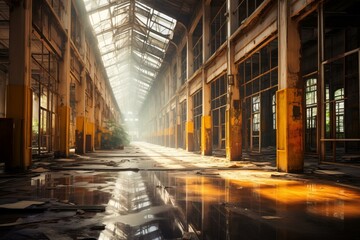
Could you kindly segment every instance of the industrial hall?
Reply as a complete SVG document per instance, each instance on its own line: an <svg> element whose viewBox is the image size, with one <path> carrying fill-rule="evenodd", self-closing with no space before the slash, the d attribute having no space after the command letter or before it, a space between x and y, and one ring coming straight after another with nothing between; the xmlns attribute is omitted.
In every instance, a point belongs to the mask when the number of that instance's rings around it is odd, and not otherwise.
<svg viewBox="0 0 360 240"><path fill-rule="evenodd" d="M0 239L69 240L117 239L154 240L206 240L273 239L277 240L318 239L360 239L360 0L44 0L0 0Z"/></svg>

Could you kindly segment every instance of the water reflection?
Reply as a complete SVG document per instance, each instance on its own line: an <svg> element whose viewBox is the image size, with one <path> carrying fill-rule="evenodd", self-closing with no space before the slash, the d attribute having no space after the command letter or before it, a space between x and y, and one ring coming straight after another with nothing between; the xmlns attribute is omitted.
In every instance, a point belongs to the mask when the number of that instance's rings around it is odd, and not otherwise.
<svg viewBox="0 0 360 240"><path fill-rule="evenodd" d="M173 239L181 237L181 232L177 227L175 221L175 209L173 205L167 204L161 196L157 194L157 186L148 183L148 179L152 177L145 174L130 172L119 173L116 182L116 187L106 207L106 215L103 219L103 223L106 225L106 229L101 232L99 239L103 240L112 239Z"/></svg>
<svg viewBox="0 0 360 240"><path fill-rule="evenodd" d="M220 240L237 239L317 239L321 238L336 239L359 239L360 233L360 191L353 189L314 182L277 179L272 178L268 172L244 171L221 172L218 174L200 175L193 172L131 172L105 173L83 172L79 174L71 171L66 173L63 172L44 174L32 179L31 185L36 189L33 195L67 201L80 205L106 205L106 212L97 214L95 219L106 225L105 230L101 231L98 239L179 239L186 232L192 232L200 239Z"/></svg>
<svg viewBox="0 0 360 240"><path fill-rule="evenodd" d="M196 232L200 239L316 239L327 237L331 239L359 239L360 233L360 192L352 189L318 183L274 179L269 175L260 175L264 173L241 171L231 175L205 176L181 173L177 174L162 172L156 173L158 180L154 182L155 185L170 186L167 190L174 199L175 204L181 208L184 213L182 221L186 224L188 230Z"/></svg>
<svg viewBox="0 0 360 240"><path fill-rule="evenodd" d="M79 205L100 205L108 201L109 198L114 187L111 183L111 176L99 173L89 172L73 172L67 173L59 172L57 173L46 173L42 174L37 177L32 178L31 185L35 188L34 195L43 198L56 199L63 202L70 202Z"/></svg>

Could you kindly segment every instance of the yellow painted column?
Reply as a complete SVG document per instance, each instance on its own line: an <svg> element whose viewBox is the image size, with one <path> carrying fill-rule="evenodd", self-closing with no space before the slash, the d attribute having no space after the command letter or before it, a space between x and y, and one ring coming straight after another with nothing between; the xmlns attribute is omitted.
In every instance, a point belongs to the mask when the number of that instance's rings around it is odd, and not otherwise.
<svg viewBox="0 0 360 240"><path fill-rule="evenodd" d="M59 151L62 156L67 157L69 154L69 141L70 121L70 107L66 106L58 106L57 111L59 118L59 130L60 128L59 137L60 135L59 144Z"/></svg>
<svg viewBox="0 0 360 240"><path fill-rule="evenodd" d="M211 89L210 84L207 84L205 71L203 68L202 73L202 107L201 128L201 154L209 156L212 155L212 128L211 107Z"/></svg>
<svg viewBox="0 0 360 240"><path fill-rule="evenodd" d="M86 102L85 100L86 96L85 91L86 93L86 75L85 70L82 70L81 75L81 84L78 84L76 90L76 126L75 130L76 142L76 153L80 154L84 154L86 151L86 123L87 121L85 107Z"/></svg>
<svg viewBox="0 0 360 240"><path fill-rule="evenodd" d="M290 172L298 172L303 170L303 148L302 131L303 131L301 103L302 95L302 90L295 88L289 88L277 91L276 96L277 103L276 108L277 143L277 167L279 171Z"/></svg>
<svg viewBox="0 0 360 240"><path fill-rule="evenodd" d="M241 160L242 156L242 148L241 127L241 110L239 109L231 108L227 110L226 111L226 156L228 160L232 161Z"/></svg>
<svg viewBox="0 0 360 240"><path fill-rule="evenodd" d="M77 118L76 116L76 153L81 154L85 153L85 132L86 118L82 116L78 116Z"/></svg>
<svg viewBox="0 0 360 240"><path fill-rule="evenodd" d="M93 122L87 121L86 122L86 129L85 131L86 135L86 139L85 144L86 142L86 147L85 151L88 152L92 152L94 148L95 138L95 124ZM90 134L90 138L88 137Z"/></svg>
<svg viewBox="0 0 360 240"><path fill-rule="evenodd" d="M227 42L227 98L226 119L225 123L226 133L226 158L231 161L236 160L241 160L242 156L242 130L241 132L242 124L242 117L240 103L239 86L239 82L237 78L237 69L235 63L234 55L235 55L234 43L230 40L232 32L235 30L235 23L237 20L233 14L229 14L227 24L227 35L228 33ZM227 1L227 12L229 12L236 7L234 1Z"/></svg>
<svg viewBox="0 0 360 240"><path fill-rule="evenodd" d="M96 114L95 107L95 87L96 87L94 82L88 74L86 74L86 78L90 80L91 84L91 89L87 91L89 91L92 98L89 99L90 102L91 103L84 107L86 107L88 119L87 120L86 128L85 132L86 132L85 144L86 148L86 152L93 152L93 151L95 147L95 112ZM85 38L83 38L84 40L83 47L85 44Z"/></svg>
<svg viewBox="0 0 360 240"><path fill-rule="evenodd" d="M212 121L211 116L202 116L201 121L201 154L204 155L208 155L206 156L212 155L212 129L211 131L212 126L211 121Z"/></svg>
<svg viewBox="0 0 360 240"><path fill-rule="evenodd" d="M276 110L277 142L277 167L278 171L289 172L302 172L304 164L303 131L303 122L302 111L303 107L301 82L300 73L300 38L298 28L298 23L292 20L290 16L290 3L286 0L278 0L279 19L278 21L279 35L278 39L279 43L279 89L276 94Z"/></svg>
<svg viewBox="0 0 360 240"><path fill-rule="evenodd" d="M189 121L187 122L186 123L186 136L185 134L186 142L186 150L189 151L193 151L194 149L194 122L190 121Z"/></svg>
<svg viewBox="0 0 360 240"><path fill-rule="evenodd" d="M32 1L28 0L19 5L15 5L11 8L10 13L9 58L10 62L9 71L9 82L7 88L6 116L12 123L12 129L8 130L12 132L12 142L8 144L11 149L9 158L5 160L5 171L24 171L31 165L32 155L31 149L32 147L31 139L32 135L32 102L31 77L31 54L32 10Z"/></svg>

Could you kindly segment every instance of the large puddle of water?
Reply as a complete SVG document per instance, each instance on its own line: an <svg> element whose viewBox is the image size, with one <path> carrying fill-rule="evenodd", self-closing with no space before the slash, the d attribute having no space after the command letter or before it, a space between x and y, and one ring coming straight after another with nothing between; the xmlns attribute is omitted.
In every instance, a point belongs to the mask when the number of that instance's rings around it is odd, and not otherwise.
<svg viewBox="0 0 360 240"><path fill-rule="evenodd" d="M107 210L103 213L98 213L93 217L105 225L105 229L99 232L98 239L181 239L184 233L189 233L187 239L207 239L215 240L240 239L360 239L360 194L359 190L318 182L287 180L274 178L267 172L246 171L212 172L132 172L106 173L84 172L72 172L67 173L61 172L41 175L32 179L33 195L44 198L51 198L74 203L78 205L105 205Z"/></svg>

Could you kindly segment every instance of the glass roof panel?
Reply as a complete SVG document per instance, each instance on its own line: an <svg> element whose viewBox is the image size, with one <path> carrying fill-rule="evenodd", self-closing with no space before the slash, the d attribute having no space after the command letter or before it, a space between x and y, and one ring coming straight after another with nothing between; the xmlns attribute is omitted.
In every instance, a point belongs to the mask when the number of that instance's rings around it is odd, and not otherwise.
<svg viewBox="0 0 360 240"><path fill-rule="evenodd" d="M100 53L116 98L121 111L126 112L131 111L137 113L158 73L162 64L169 42L172 38L174 29L176 24L176 20L136 0L84 0L85 5L88 12L90 21L92 25L99 44ZM130 101L129 97L138 99ZM135 102L140 104L130 104Z"/></svg>

